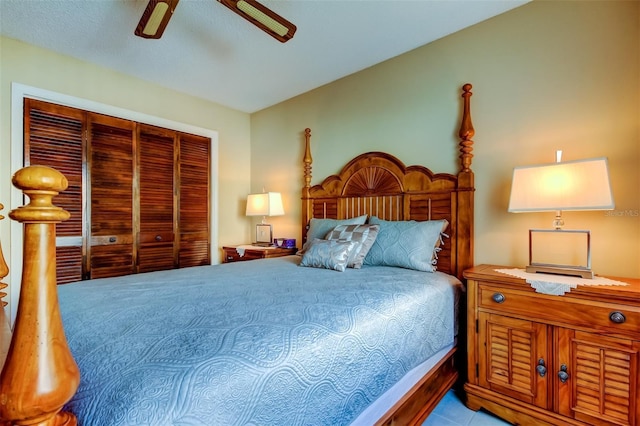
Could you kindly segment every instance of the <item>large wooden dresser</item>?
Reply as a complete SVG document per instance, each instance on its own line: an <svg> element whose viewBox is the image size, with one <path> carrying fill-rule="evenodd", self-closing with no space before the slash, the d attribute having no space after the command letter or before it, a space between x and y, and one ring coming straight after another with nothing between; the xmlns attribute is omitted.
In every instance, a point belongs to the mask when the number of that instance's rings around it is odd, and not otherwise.
<svg viewBox="0 0 640 426"><path fill-rule="evenodd" d="M640 406L638 388L640 369L640 279L613 278L629 286L580 286L561 296L537 293L524 280L494 271L503 267L492 265L480 265L464 272L468 288L467 296L468 378L465 386L467 407L476 410L484 408L514 424L523 425L640 425Z"/></svg>

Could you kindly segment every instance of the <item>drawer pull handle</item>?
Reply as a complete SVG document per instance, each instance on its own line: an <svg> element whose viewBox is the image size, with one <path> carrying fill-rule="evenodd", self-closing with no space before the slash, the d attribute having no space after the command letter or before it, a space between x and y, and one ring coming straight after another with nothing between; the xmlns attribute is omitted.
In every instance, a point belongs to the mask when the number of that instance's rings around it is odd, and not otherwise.
<svg viewBox="0 0 640 426"><path fill-rule="evenodd" d="M620 324L624 323L626 320L625 316L622 312L616 311L610 313L609 317L611 321L615 323Z"/></svg>
<svg viewBox="0 0 640 426"><path fill-rule="evenodd" d="M117 239L115 239L117 238L113 236L109 238L109 242L111 243L115 243Z"/></svg>
<svg viewBox="0 0 640 426"><path fill-rule="evenodd" d="M547 369L546 370L544 359L540 358L538 361L538 365L537 365L536 369L540 377L544 377L546 375Z"/></svg>
<svg viewBox="0 0 640 426"><path fill-rule="evenodd" d="M492 295L492 300L497 303L503 303L506 299L506 297L501 293L497 292Z"/></svg>
<svg viewBox="0 0 640 426"><path fill-rule="evenodd" d="M569 375L567 372L567 366L564 364L562 364L558 373L558 376L561 382L564 383L569 379Z"/></svg>
<svg viewBox="0 0 640 426"><path fill-rule="evenodd" d="M162 241L162 236L160 235L156 235L155 238L155 240L159 242L160 241Z"/></svg>

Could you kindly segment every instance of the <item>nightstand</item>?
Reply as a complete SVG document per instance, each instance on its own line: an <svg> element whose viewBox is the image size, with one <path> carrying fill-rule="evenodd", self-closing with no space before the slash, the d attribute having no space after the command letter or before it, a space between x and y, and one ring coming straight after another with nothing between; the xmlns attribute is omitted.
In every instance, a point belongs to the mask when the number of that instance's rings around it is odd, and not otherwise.
<svg viewBox="0 0 640 426"><path fill-rule="evenodd" d="M265 247L246 245L232 245L230 246L223 246L222 249L224 253L224 263L253 260L258 259L279 257L293 255L299 250L297 248ZM237 250L238 247L245 248L243 256L240 256Z"/></svg>
<svg viewBox="0 0 640 426"><path fill-rule="evenodd" d="M474 410L484 408L514 424L588 425L640 425L640 403L638 386L640 379L640 279L612 278L630 284L626 286L580 286L561 296L537 293L522 279L494 271L505 267L490 265L480 265L464 272L467 283L467 335L468 377L465 386L467 406Z"/></svg>

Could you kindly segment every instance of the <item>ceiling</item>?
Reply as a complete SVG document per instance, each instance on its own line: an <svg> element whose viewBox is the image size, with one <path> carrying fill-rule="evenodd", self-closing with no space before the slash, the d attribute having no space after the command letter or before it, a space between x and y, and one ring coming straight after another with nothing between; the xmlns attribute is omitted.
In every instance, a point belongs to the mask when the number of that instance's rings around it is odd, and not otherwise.
<svg viewBox="0 0 640 426"><path fill-rule="evenodd" d="M282 44L214 0L181 0L161 39L153 40L136 37L133 33L148 0L0 0L0 34L125 73L156 84L245 112L252 113L406 52L474 24L524 4L529 0L267 0L261 2L296 25L297 31L293 39Z"/></svg>

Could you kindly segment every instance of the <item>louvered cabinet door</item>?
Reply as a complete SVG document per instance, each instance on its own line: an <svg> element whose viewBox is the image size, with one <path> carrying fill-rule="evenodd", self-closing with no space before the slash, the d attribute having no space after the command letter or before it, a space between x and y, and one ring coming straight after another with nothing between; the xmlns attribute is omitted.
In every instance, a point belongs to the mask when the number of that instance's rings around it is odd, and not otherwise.
<svg viewBox="0 0 640 426"><path fill-rule="evenodd" d="M556 386L558 390L557 409L559 413L592 425L637 425L640 420L637 387L639 379L640 342L622 338L616 338L594 333L588 333L566 329L557 329L557 349L555 364L556 368ZM561 379L559 372L565 372Z"/></svg>
<svg viewBox="0 0 640 426"><path fill-rule="evenodd" d="M125 275L133 273L135 264L133 206L134 146L134 122L104 116L91 114L88 121L89 131L89 165L90 233L89 264L90 278L98 278Z"/></svg>
<svg viewBox="0 0 640 426"><path fill-rule="evenodd" d="M210 264L210 195L209 191L210 185L210 139L193 135L179 134L179 231L180 235L179 248L179 267L186 267Z"/></svg>
<svg viewBox="0 0 640 426"><path fill-rule="evenodd" d="M58 285L81 280L83 269L83 158L84 147L83 138L85 133L84 112L80 110L31 99L24 99L24 133L25 165L43 165L52 167L64 174L68 181L68 188L55 197L54 204L70 212L70 219L56 225L56 276Z"/></svg>
<svg viewBox="0 0 640 426"><path fill-rule="evenodd" d="M175 217L174 176L174 159L176 132L168 130L145 125L138 125L139 189L139 235L138 258L138 272L145 272L177 268L177 250L174 250L175 233L177 229L177 221Z"/></svg>
<svg viewBox="0 0 640 426"><path fill-rule="evenodd" d="M549 353L547 345L547 326L539 323L490 313L479 313L479 341L484 343L479 350L479 385L527 403L543 408L547 408L548 374L539 372L538 365L543 366L547 370L549 362Z"/></svg>

